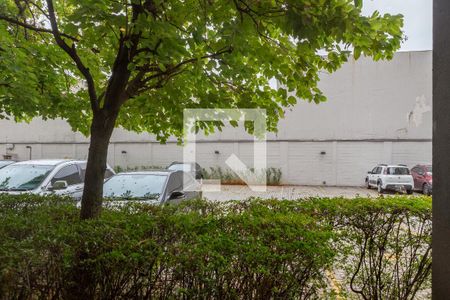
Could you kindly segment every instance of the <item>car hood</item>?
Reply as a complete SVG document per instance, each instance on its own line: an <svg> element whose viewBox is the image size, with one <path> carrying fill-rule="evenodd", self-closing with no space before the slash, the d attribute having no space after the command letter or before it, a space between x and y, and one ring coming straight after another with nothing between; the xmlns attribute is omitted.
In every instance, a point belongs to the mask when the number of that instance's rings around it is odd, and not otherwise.
<svg viewBox="0 0 450 300"><path fill-rule="evenodd" d="M127 205L137 204L152 205L160 205L162 201L153 199L149 199L147 200L105 200L102 202L102 206L108 208L119 208L123 207ZM77 201L77 208L81 207L81 201Z"/></svg>
<svg viewBox="0 0 450 300"><path fill-rule="evenodd" d="M38 194L37 192L32 190L33 191L0 191L0 194L17 195L30 194Z"/></svg>
<svg viewBox="0 0 450 300"><path fill-rule="evenodd" d="M103 206L106 207L122 207L128 205L136 204L155 205L159 205L161 202L158 200L153 199L149 199L147 200L109 200L103 201Z"/></svg>

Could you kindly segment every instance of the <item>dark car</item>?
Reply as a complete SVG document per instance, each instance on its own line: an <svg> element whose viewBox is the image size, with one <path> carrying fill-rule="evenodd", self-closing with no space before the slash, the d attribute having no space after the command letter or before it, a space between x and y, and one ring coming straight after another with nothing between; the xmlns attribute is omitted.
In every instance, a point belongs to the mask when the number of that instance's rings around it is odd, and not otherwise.
<svg viewBox="0 0 450 300"><path fill-rule="evenodd" d="M188 173L181 171L161 170L163 171L147 171L120 173L112 177L105 182L103 196L111 200L113 204L121 204L131 201L152 204L177 203L184 200L194 199L201 197L200 188L192 176Z"/></svg>
<svg viewBox="0 0 450 300"><path fill-rule="evenodd" d="M0 169L1 169L9 165L14 163L16 161L8 160L0 160Z"/></svg>
<svg viewBox="0 0 450 300"><path fill-rule="evenodd" d="M411 170L411 175L413 176L414 182L414 189L423 192L423 194L427 195L431 195L432 193L432 165L415 165Z"/></svg>
<svg viewBox="0 0 450 300"><path fill-rule="evenodd" d="M203 177L203 173L202 169L198 163L189 163L177 162L173 162L166 168L169 170L176 170L183 171L189 173L196 179L202 179Z"/></svg>

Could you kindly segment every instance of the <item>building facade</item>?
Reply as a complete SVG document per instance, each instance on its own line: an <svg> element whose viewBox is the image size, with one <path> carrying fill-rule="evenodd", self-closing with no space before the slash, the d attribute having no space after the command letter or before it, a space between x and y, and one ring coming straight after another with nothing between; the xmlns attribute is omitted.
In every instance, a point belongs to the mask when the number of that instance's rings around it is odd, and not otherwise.
<svg viewBox="0 0 450 300"><path fill-rule="evenodd" d="M401 163L412 166L418 163L431 163L432 115L432 51L398 52L391 61L374 62L366 57L356 61L351 60L333 74L322 73L320 87L329 100L318 105L300 100L296 106L287 110L285 119L280 121L278 133L268 133L267 150L267 166L281 168L283 184L356 186L363 184L366 172L379 163ZM0 153L21 160L32 158L69 158L86 159L88 150L88 139L78 133L74 133L64 120L44 121L37 119L28 124L0 121ZM113 135L110 146L108 160L111 165L125 167L154 166L167 166L170 162L183 160L183 150L173 139L164 145L159 144L152 135L137 134L117 129ZM250 167L253 162L253 137L244 132L242 128L227 128L223 131L208 137L200 136L197 141L197 161L204 167L226 166L225 161L231 154L235 154Z"/></svg>

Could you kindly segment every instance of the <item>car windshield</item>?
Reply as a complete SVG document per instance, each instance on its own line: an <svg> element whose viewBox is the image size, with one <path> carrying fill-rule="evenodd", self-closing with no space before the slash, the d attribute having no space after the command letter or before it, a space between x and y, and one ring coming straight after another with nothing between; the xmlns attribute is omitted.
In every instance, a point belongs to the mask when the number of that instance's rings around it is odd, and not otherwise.
<svg viewBox="0 0 450 300"><path fill-rule="evenodd" d="M410 173L408 168L402 167L389 167L388 170L388 174L391 175L409 175Z"/></svg>
<svg viewBox="0 0 450 300"><path fill-rule="evenodd" d="M428 166L427 167L427 171L430 173L432 173L432 166L430 165Z"/></svg>
<svg viewBox="0 0 450 300"><path fill-rule="evenodd" d="M167 168L170 170L182 171L191 172L192 168L190 164L174 164L170 166Z"/></svg>
<svg viewBox="0 0 450 300"><path fill-rule="evenodd" d="M0 161L0 168L2 168L12 163L13 162L7 161Z"/></svg>
<svg viewBox="0 0 450 300"><path fill-rule="evenodd" d="M129 200L136 199L158 199L163 191L163 188L167 178L167 175L145 174L119 174L109 179L104 185L104 190L103 194L105 198L125 199Z"/></svg>
<svg viewBox="0 0 450 300"><path fill-rule="evenodd" d="M44 165L33 165L21 164L19 165L15 164L7 166L0 170L0 191L23 191L32 190L38 187L44 180L54 168L54 166Z"/></svg>

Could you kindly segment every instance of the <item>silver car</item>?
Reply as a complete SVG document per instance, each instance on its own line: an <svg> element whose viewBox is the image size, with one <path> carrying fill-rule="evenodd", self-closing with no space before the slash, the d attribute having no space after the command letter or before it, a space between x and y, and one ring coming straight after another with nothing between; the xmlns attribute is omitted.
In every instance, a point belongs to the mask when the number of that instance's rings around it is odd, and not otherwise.
<svg viewBox="0 0 450 300"><path fill-rule="evenodd" d="M182 171L168 170L163 170L159 171L148 171L120 173L112 177L104 183L103 197L111 200L117 204L132 201L153 204L176 203L182 201L201 197L200 187L191 175Z"/></svg>
<svg viewBox="0 0 450 300"><path fill-rule="evenodd" d="M78 199L82 198L84 183L84 179L86 167L86 161L68 160L58 160L36 160L19 162L8 165L0 170L0 193L17 194L28 193L42 195L50 194L65 195ZM114 175L114 171L108 166L105 177L108 178Z"/></svg>
<svg viewBox="0 0 450 300"><path fill-rule="evenodd" d="M8 160L0 160L0 169L1 169L15 162L16 161Z"/></svg>

